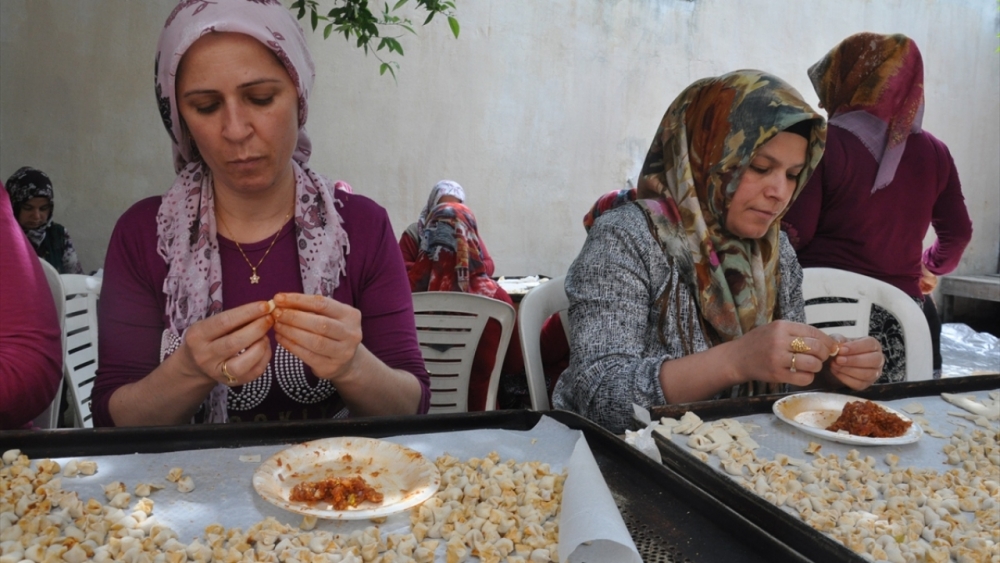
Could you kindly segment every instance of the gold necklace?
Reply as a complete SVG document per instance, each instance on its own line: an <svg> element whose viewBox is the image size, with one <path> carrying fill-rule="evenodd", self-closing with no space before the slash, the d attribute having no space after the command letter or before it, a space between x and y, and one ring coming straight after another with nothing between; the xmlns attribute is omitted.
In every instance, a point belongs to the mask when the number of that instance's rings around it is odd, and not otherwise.
<svg viewBox="0 0 1000 563"><path fill-rule="evenodd" d="M257 274L257 270L261 265L273 247L283 228L284 223L287 221L291 214L289 211L282 220L281 226L275 234L269 246L262 257L258 262L256 266L252 264L238 242L233 237L231 229L226 225L221 213L218 216L219 220L229 233L230 237L236 245L239 251L246 262L251 268L252 272L250 278L250 284L259 284L260 278Z"/></svg>

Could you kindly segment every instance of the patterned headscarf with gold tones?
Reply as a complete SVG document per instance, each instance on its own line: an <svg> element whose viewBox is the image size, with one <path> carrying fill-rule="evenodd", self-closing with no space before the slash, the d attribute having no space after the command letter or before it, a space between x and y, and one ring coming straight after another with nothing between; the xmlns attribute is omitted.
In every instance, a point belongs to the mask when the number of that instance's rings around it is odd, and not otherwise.
<svg viewBox="0 0 1000 563"><path fill-rule="evenodd" d="M914 41L904 35L883 35L865 32L848 37L810 68L808 73L823 108L829 113L831 123L848 130L862 141L880 165L871 193L888 185L893 179L910 133L921 131L924 102L923 72L922 57Z"/></svg>
<svg viewBox="0 0 1000 563"><path fill-rule="evenodd" d="M729 341L773 320L779 274L779 242L780 216L760 239L741 239L725 230L725 213L756 150L782 131L805 121L811 121L805 168L800 172L792 201L799 194L822 157L826 134L825 122L790 85L775 76L756 70L743 70L697 81L682 92L666 111L648 154L638 182L638 203L647 214L652 234L682 273L682 277L696 294L708 341L714 344Z"/></svg>

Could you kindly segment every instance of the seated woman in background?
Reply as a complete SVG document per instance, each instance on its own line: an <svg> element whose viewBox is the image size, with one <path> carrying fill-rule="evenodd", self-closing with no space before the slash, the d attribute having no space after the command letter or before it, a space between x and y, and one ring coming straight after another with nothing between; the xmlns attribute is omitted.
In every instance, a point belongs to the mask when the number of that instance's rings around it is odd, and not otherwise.
<svg viewBox="0 0 1000 563"><path fill-rule="evenodd" d="M605 212L591 227L585 245L567 273L566 289L570 302L571 340L570 366L555 385L554 407L576 411L619 434L630 425L633 403L646 407L723 397L785 391L790 386L842 386L863 390L877 378L883 359L878 343L870 337L846 342L805 324L801 289L802 275L791 246L779 229L779 219L821 159L825 132L824 122L789 84L760 71L745 70L697 81L682 92L665 113L640 175L638 201Z"/></svg>
<svg viewBox="0 0 1000 563"><path fill-rule="evenodd" d="M445 291L471 293L502 301L513 306L511 298L486 271L475 217L469 209L460 203L440 203L431 209L424 221L420 236L422 246L408 273L412 292ZM485 410L490 375L497 360L497 349L501 334L501 325L494 319L489 319L477 347L472 366L468 404L470 412ZM513 374L523 374L524 365L516 323L501 368L501 390L503 386L503 379Z"/></svg>
<svg viewBox="0 0 1000 563"><path fill-rule="evenodd" d="M21 167L7 180L6 187L13 208L14 216L39 257L49 263L61 274L84 274L83 270L67 230L60 224L53 222L54 202L54 194L52 184L48 176L42 171L29 167Z"/></svg>
<svg viewBox="0 0 1000 563"><path fill-rule="evenodd" d="M30 243L15 220L6 191L0 185L0 290L0 431L30 427L30 423L50 405L62 380L62 354L60 326L52 294L42 267Z"/></svg>
<svg viewBox="0 0 1000 563"><path fill-rule="evenodd" d="M429 215L434 208L441 203L465 203L466 198L464 190L456 181L442 180L433 187L426 204L421 211L417 222L410 224L399 239L399 244L407 269L410 269L420 253L421 247L421 234L426 225ZM481 258L486 274L491 277L494 275L494 261L490 256L483 241L479 239L479 247L481 251Z"/></svg>
<svg viewBox="0 0 1000 563"><path fill-rule="evenodd" d="M930 293L936 284L936 276L954 271L972 234L972 226L964 200L956 167L945 144L921 128L924 107L922 58L916 44L906 36L862 33L847 38L808 71L821 105L831 116L826 153L812 179L782 221L803 267L833 267L873 277L901 289L921 305L931 328L935 371L941 371L940 322ZM869 330L884 348L887 361L880 383L906 380L905 348L900 324L889 312L874 305ZM923 238L932 224L937 238L930 247L922 251Z"/></svg>
<svg viewBox="0 0 1000 563"><path fill-rule="evenodd" d="M277 3L218 0L196 7L182 1L171 14L160 37L156 62L156 93L163 121L172 139L177 179L166 195L139 201L118 220L108 250L100 310L99 365L92 406L96 425L152 425L236 421L266 421L427 412L430 388L417 340L405 271L386 211L367 198L339 189L308 166L311 144L304 128L314 68L301 30L288 9Z"/></svg>

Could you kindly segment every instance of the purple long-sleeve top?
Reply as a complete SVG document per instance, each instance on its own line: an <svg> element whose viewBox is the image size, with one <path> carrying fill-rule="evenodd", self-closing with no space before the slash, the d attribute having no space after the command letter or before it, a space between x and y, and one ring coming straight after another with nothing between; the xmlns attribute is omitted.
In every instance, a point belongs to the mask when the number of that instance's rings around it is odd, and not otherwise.
<svg viewBox="0 0 1000 563"><path fill-rule="evenodd" d="M826 150L822 162L783 220L783 226L797 252L801 267L831 267L855 272L887 282L916 298L920 297L921 263L933 274L945 274L955 270L972 233L972 227L954 162L945 144L927 132L911 134L892 182L871 194L879 164L858 137L832 123L828 130ZM931 246L922 252L922 244L929 225L933 225L937 238Z"/></svg>
<svg viewBox="0 0 1000 563"><path fill-rule="evenodd" d="M95 426L114 425L108 409L109 398L118 387L145 377L158 366L161 337L166 324L163 285L168 265L157 252L156 216L162 198L154 197L139 201L118 220L108 248L99 312L99 367L92 395ZM419 412L425 414L429 405L429 380L417 341L411 294L402 258L385 210L365 196L336 191L340 211L350 243L345 275L341 278L332 298L361 310L364 347L390 367L411 373L419 380L422 390ZM343 403L336 393L328 396L311 370L282 348L278 349L272 329L270 335L272 350L276 350L267 372L255 382L230 390L229 421L256 421L328 418L340 413ZM249 284L250 269L236 245L219 235L220 259L223 275L223 307L229 309L251 302L271 299L278 292L303 292L293 220L286 223L258 271L260 284ZM257 264L271 243L269 239L241 247L249 260Z"/></svg>
<svg viewBox="0 0 1000 563"><path fill-rule="evenodd" d="M15 429L28 426L52 401L62 380L62 351L60 326L53 297L40 262L33 248L15 219L7 192L0 183L0 430Z"/></svg>

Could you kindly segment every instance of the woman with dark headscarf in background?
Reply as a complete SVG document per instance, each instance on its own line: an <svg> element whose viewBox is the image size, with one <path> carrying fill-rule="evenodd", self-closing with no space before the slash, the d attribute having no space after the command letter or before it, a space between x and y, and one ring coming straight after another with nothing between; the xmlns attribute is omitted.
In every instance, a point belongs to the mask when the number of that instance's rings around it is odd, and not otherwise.
<svg viewBox="0 0 1000 563"><path fill-rule="evenodd" d="M421 246L415 261L409 269L410 286L413 292L440 291L461 292L480 295L501 301L513 306L510 296L490 276L485 265L475 217L469 209L460 203L445 202L436 204L422 221L422 229L420 233ZM500 340L501 326L495 319L489 319L480 340L473 360L468 403L470 412L485 410L490 375L497 360L497 347ZM504 389L504 379L524 372L524 365L516 323L501 367L501 382L499 389Z"/></svg>
<svg viewBox="0 0 1000 563"><path fill-rule="evenodd" d="M859 33L844 40L808 71L821 105L831 118L825 155L812 179L782 221L803 267L832 267L866 275L896 286L921 304L930 325L934 347L934 370L941 370L940 323L930 293L936 284L936 276L954 271L973 232L955 165L946 145L923 129L924 89L922 58L915 42L906 36ZM899 322L885 310L874 306L869 331L880 341L888 361L880 383L905 380L905 351ZM922 252L922 242L931 224L938 238Z"/></svg>
<svg viewBox="0 0 1000 563"><path fill-rule="evenodd" d="M6 187L9 194L15 218L40 258L52 265L61 274L82 274L83 270L67 230L61 225L53 221L54 207L54 191L49 177L42 171L29 167L21 167L7 180Z"/></svg>
<svg viewBox="0 0 1000 563"><path fill-rule="evenodd" d="M676 98L663 117L640 175L637 201L604 212L592 225L585 245L567 273L565 288L570 301L571 349L569 368L560 377L554 390L554 407L576 411L617 433L630 426L633 403L645 407L731 396L781 392L795 386L866 388L877 377L883 361L877 342L870 338L846 341L805 324L801 269L778 223L822 157L826 124L783 80L759 71L745 70L696 81Z"/></svg>
<svg viewBox="0 0 1000 563"><path fill-rule="evenodd" d="M421 235L432 210L441 203L465 203L466 195L461 185L451 180L441 180L433 187L417 221L409 225L399 239L399 244L407 269L411 268L421 250ZM479 238L478 245L481 251L481 258L486 274L492 278L494 272L494 262L487 250L484 242Z"/></svg>

